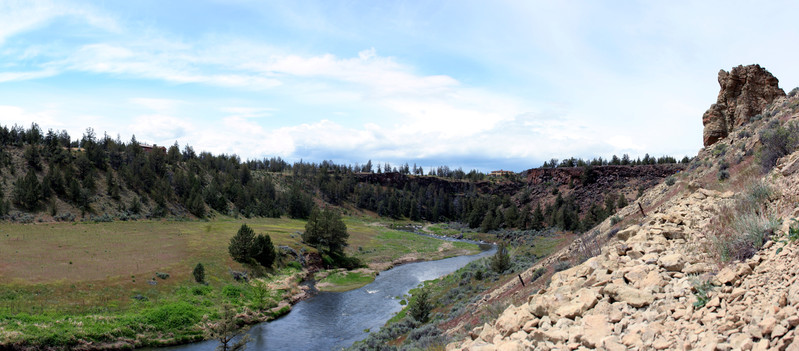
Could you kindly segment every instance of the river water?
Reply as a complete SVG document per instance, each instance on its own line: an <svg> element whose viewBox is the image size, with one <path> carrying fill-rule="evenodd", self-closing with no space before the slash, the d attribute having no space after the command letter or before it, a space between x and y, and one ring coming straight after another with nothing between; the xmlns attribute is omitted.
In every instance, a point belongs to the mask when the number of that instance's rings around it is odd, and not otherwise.
<svg viewBox="0 0 799 351"><path fill-rule="evenodd" d="M421 282L437 278L453 272L474 260L493 254L494 249L474 255L453 257L441 260L405 264L380 273L373 282L359 289L339 293L329 292L322 292L311 298L297 303L289 314L270 322L261 323L252 327L249 332L251 339L247 346L247 350L338 350L350 346L356 341L364 339L370 333L366 330L376 331L401 308L400 301L409 290L418 286ZM213 350L220 344L214 340L197 343L158 349L163 350L200 351Z"/></svg>

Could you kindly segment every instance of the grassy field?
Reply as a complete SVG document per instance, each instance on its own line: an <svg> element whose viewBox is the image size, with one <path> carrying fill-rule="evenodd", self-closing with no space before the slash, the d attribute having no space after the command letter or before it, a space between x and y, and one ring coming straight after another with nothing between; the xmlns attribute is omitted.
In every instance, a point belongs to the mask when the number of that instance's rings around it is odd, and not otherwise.
<svg viewBox="0 0 799 351"><path fill-rule="evenodd" d="M314 250L301 243L300 232L304 231L305 220L279 219L219 219L212 221L149 221L98 223L86 222L73 223L1 224L0 229L0 345L28 340L40 344L64 343L73 344L83 340L106 342L122 339L134 340L142 335L154 336L155 344L188 341L203 337L199 326L203 320L214 319L219 303L228 302L241 308L266 309L265 315L285 313L276 309L277 303L295 293L289 286L271 282L296 279L298 272L288 269L272 272L262 288L233 281L230 270L242 271L245 267L231 260L226 249L230 239L244 222L258 233L268 233L275 245L285 245L297 249ZM386 263L407 255L416 255L426 259L441 258L478 250L472 245L454 245L430 238L391 230L369 218L346 218L350 245L345 251L369 263ZM196 284L190 273L197 262L205 265L207 285ZM150 326L159 313L180 316L175 323ZM64 340L56 336L64 334L71 340Z"/></svg>

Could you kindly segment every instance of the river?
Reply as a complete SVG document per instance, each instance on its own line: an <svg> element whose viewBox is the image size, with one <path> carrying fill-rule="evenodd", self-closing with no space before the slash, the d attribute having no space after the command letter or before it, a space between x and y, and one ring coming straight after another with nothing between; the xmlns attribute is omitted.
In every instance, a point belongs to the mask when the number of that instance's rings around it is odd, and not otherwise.
<svg viewBox="0 0 799 351"><path fill-rule="evenodd" d="M290 313L276 320L255 325L249 331L251 339L247 346L247 350L338 350L350 346L356 341L366 338L370 331L376 331L401 308L400 301L409 290L418 286L421 282L437 278L453 272L474 260L491 255L495 251L492 249L475 255L454 257L435 261L428 261L405 264L380 273L373 282L361 288L345 292L322 292L295 305ZM214 350L219 343L215 341L203 342L157 349L164 350L199 351Z"/></svg>

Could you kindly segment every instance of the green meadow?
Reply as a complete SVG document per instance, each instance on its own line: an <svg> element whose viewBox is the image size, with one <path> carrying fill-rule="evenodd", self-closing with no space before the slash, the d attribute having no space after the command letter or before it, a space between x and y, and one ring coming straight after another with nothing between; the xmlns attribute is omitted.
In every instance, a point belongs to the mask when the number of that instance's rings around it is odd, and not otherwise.
<svg viewBox="0 0 799 351"><path fill-rule="evenodd" d="M300 232L304 231L305 221L282 218L233 219L224 218L210 221L147 221L96 223L92 222L19 224L3 223L0 227L0 345L61 345L68 347L87 342L140 346L171 344L198 340L204 337L204 324L214 320L222 303L229 303L250 314L253 320L268 320L288 311L285 301L300 292L297 286L304 274L295 268L280 268L267 272L263 279L247 283L235 281L230 273L247 269L230 258L227 248L230 239L244 222L257 232L269 234L275 246L288 246L297 250L316 251L302 243ZM369 218L349 217L345 219L350 237L346 252L375 267L384 267L396 260L408 257L434 259L478 251L474 244L452 243L386 228L388 223ZM335 291L364 285L369 275L354 274L330 279ZM195 283L191 271L198 262L204 264L206 284Z"/></svg>

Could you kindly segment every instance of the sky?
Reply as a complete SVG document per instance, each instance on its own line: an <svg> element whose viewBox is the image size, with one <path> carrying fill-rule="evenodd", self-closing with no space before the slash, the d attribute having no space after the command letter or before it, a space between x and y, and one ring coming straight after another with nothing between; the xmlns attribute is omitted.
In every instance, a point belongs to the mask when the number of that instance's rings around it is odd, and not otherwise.
<svg viewBox="0 0 799 351"><path fill-rule="evenodd" d="M165 145L191 145L195 150L238 155L245 160L281 156L284 160L314 162L415 164L487 171L501 169L520 171L538 166L551 158L661 155L694 156L702 146L702 113L717 99L719 70L757 62L775 75L786 92L799 84L797 3L788 1L408 1L202 1L76 1L0 0L0 125L38 125L44 130L66 130L77 140L90 126L97 134Z"/></svg>

